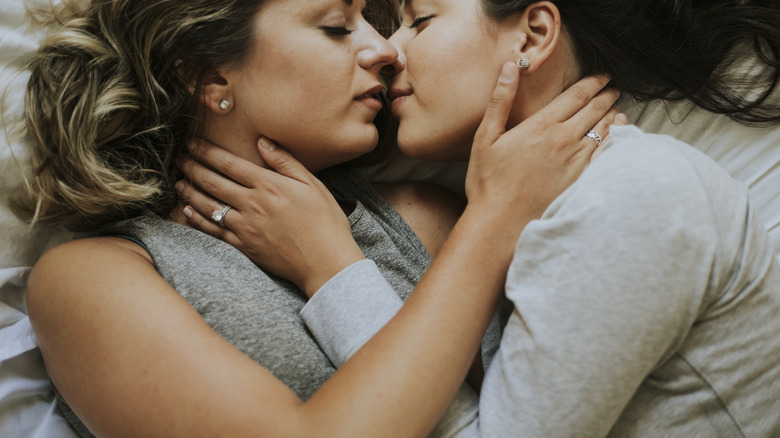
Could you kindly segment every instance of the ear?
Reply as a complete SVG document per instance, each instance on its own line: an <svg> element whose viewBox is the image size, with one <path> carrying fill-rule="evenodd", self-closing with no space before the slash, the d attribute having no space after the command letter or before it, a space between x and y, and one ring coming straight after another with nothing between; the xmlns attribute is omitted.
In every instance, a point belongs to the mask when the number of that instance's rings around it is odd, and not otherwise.
<svg viewBox="0 0 780 438"><path fill-rule="evenodd" d="M231 111L235 102L232 92L232 88L228 80L218 71L215 70L206 74L202 80L200 92L196 93L201 104L211 111L217 114L225 114Z"/></svg>
<svg viewBox="0 0 780 438"><path fill-rule="evenodd" d="M556 5L548 1L544 1L531 4L521 14L517 23L521 35L516 41L515 47L517 58L524 57L530 61L530 67L521 70L521 74L535 72L554 52L559 42L562 30L560 13Z"/></svg>

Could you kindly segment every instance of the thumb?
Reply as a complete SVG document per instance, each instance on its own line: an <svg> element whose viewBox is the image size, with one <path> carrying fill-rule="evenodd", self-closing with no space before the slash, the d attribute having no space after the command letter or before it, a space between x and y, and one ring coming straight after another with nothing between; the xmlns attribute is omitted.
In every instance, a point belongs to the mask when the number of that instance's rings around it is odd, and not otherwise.
<svg viewBox="0 0 780 438"><path fill-rule="evenodd" d="M301 181L308 180L311 173L296 159L288 152L278 146L272 141L265 137L261 137L258 141L258 149L262 158L269 167L281 175L289 177L293 179Z"/></svg>
<svg viewBox="0 0 780 438"><path fill-rule="evenodd" d="M485 147L492 144L505 132L507 121L513 105L519 82L519 72L517 66L513 63L506 63L503 67L501 73L482 121L475 135L474 146L485 145Z"/></svg>

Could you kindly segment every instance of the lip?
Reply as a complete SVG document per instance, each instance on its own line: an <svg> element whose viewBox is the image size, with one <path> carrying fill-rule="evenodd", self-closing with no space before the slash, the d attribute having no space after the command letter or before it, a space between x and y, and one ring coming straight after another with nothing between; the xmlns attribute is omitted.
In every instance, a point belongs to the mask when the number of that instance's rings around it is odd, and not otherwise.
<svg viewBox="0 0 780 438"><path fill-rule="evenodd" d="M388 92L388 97L391 101L391 111L395 112L400 105L410 96L414 93L410 90L404 90L393 88Z"/></svg>
<svg viewBox="0 0 780 438"><path fill-rule="evenodd" d="M381 100L379 96L384 89L384 85L378 84L360 95L354 98L355 101L363 104L367 106L371 109L375 111L380 111L383 105Z"/></svg>

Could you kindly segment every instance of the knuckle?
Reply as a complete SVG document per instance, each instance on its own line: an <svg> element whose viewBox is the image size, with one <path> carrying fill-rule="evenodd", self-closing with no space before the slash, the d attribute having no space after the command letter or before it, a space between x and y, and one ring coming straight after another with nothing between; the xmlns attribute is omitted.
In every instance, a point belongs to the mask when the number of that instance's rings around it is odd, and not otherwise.
<svg viewBox="0 0 780 438"><path fill-rule="evenodd" d="M576 138L574 133L570 132L561 132L553 135L552 140L552 144L558 149L563 149L572 144L577 143L578 139Z"/></svg>
<svg viewBox="0 0 780 438"><path fill-rule="evenodd" d="M237 165L236 159L232 155L228 155L220 158L219 165L219 169L227 173L231 173L235 169Z"/></svg>
<svg viewBox="0 0 780 438"><path fill-rule="evenodd" d="M279 155L276 160L276 166L282 169L286 169L290 168L294 166L294 162L293 157L287 154L279 154Z"/></svg>
<svg viewBox="0 0 780 438"><path fill-rule="evenodd" d="M219 227L217 227L214 231L213 236L219 238L219 239L224 241L226 237L227 233L227 230L223 228Z"/></svg>
<svg viewBox="0 0 780 438"><path fill-rule="evenodd" d="M180 169L184 174L191 175L194 168L194 161L190 158L183 158L179 163L179 167Z"/></svg>
<svg viewBox="0 0 780 438"><path fill-rule="evenodd" d="M192 191L190 184L181 182L183 183L177 183L175 186L178 194L180 198L185 199L190 199Z"/></svg>
<svg viewBox="0 0 780 438"><path fill-rule="evenodd" d="M199 138L197 138L190 143L189 153L193 156L199 158L203 156L204 152L208 147L208 143Z"/></svg>
<svg viewBox="0 0 780 438"><path fill-rule="evenodd" d="M200 186L208 193L212 193L219 187L219 181L214 175L208 174L203 176L201 180Z"/></svg>
<svg viewBox="0 0 780 438"><path fill-rule="evenodd" d="M593 108L597 111L601 113L605 113L606 114L612 106L612 104L601 99L594 99L592 102Z"/></svg>
<svg viewBox="0 0 780 438"><path fill-rule="evenodd" d="M531 128L536 132L544 133L548 131L551 125L551 123L547 118L543 117L535 117L528 120L531 124ZM557 137L559 134L553 134L553 137Z"/></svg>
<svg viewBox="0 0 780 438"><path fill-rule="evenodd" d="M571 93L574 98L578 101L584 104L590 101L591 96L589 92L585 86L581 84L576 84L570 88Z"/></svg>
<svg viewBox="0 0 780 438"><path fill-rule="evenodd" d="M508 100L506 95L502 93L495 93L491 98L488 106L491 108L500 108L504 106L507 102L507 100Z"/></svg>

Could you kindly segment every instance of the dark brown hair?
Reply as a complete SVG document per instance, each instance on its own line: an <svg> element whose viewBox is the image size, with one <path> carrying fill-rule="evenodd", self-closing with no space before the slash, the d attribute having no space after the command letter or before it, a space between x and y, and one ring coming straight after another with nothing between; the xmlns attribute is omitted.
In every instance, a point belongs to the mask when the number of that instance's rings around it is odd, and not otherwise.
<svg viewBox="0 0 780 438"><path fill-rule="evenodd" d="M780 104L770 99L780 80L780 1L774 0L552 0L561 13L563 25L569 34L583 75L607 72L618 89L641 100L660 99L689 99L697 105L712 112L726 115L744 124L753 125L780 123ZM500 20L523 10L539 0L482 0L483 8L489 16Z"/></svg>

